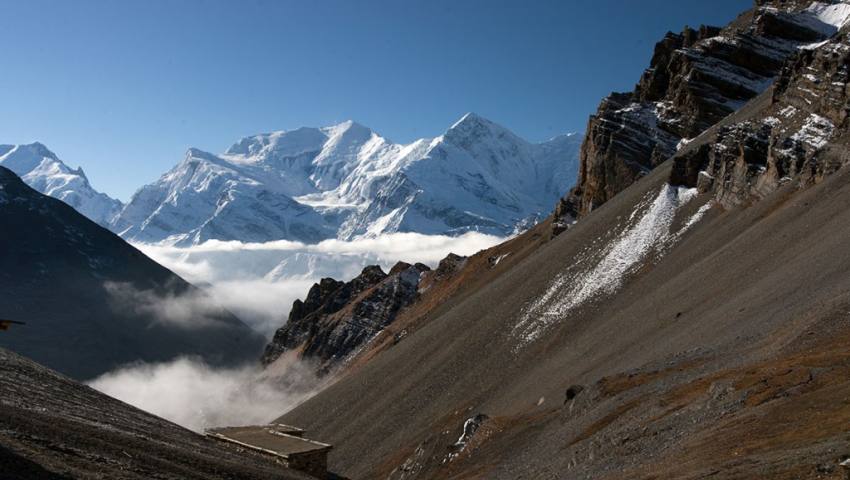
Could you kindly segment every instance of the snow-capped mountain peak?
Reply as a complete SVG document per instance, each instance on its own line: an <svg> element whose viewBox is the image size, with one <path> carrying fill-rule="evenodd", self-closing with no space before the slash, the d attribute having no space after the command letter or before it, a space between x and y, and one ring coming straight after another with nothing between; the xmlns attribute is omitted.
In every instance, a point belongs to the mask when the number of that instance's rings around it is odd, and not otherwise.
<svg viewBox="0 0 850 480"><path fill-rule="evenodd" d="M0 165L9 169L24 180L29 186L42 193L64 201L92 220L104 226L109 226L123 206L121 202L93 189L81 167L74 169L70 168L42 143L35 142L30 144L16 145L0 145Z"/></svg>
<svg viewBox="0 0 850 480"><path fill-rule="evenodd" d="M246 137L242 138L225 152L226 155L256 159L267 158L271 156L293 156L320 149L327 139L327 134L320 129L303 127L289 131L278 131Z"/></svg>
<svg viewBox="0 0 850 480"><path fill-rule="evenodd" d="M49 150L46 146L39 142L35 142L30 144L16 145L4 145L0 146L0 153L2 153L3 165L17 174L17 171L28 172L36 168L44 161L59 162L59 160L54 153Z"/></svg>
<svg viewBox="0 0 850 480"><path fill-rule="evenodd" d="M394 143L353 120L322 128L301 128L243 137L220 156L192 148L182 162L155 182L140 189L112 226L126 238L143 242L196 243L209 239L259 241L284 239L312 242L328 238L348 238L400 231L453 235L472 230L504 235L545 215L574 180L580 142L579 136L560 137L540 144L529 143L503 127L474 113L467 113L440 136L404 144Z"/></svg>
<svg viewBox="0 0 850 480"><path fill-rule="evenodd" d="M504 134L509 134L515 137L515 135L507 129L473 112L469 112L465 114L448 129L446 134L466 135L475 134L485 134L487 133L495 135Z"/></svg>

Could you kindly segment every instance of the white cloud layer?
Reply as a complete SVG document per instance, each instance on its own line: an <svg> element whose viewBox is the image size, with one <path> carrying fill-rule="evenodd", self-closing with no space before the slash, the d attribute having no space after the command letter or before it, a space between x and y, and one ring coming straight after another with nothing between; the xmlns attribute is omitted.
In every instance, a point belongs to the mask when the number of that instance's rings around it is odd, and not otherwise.
<svg viewBox="0 0 850 480"><path fill-rule="evenodd" d="M190 328L209 326L206 319L220 306L225 307L254 328L269 337L284 323L294 300L305 297L311 285L324 277L348 280L357 275L366 265L379 264L386 270L400 260L411 263L420 262L434 266L449 253L468 255L501 242L502 238L475 233L455 237L398 233L367 239L349 241L329 240L313 245L284 241L261 243L210 241L191 247L136 244L144 253L196 285L205 289L209 295L192 294L181 297L164 297L118 284L106 285L120 305L155 314L167 321ZM314 374L315 368L291 355L285 355L264 371L259 364L235 369L213 369L197 359L179 358L169 363L128 365L89 382L92 387L135 406L196 431L215 426L244 425L269 422L311 396L325 386Z"/></svg>
<svg viewBox="0 0 850 480"><path fill-rule="evenodd" d="M213 369L198 359L180 358L170 363L131 365L103 375L88 384L106 394L190 429L200 432L209 427L244 425L268 423L316 393L323 386L308 363L284 357L265 372L259 366L231 369Z"/></svg>
<svg viewBox="0 0 850 480"><path fill-rule="evenodd" d="M379 264L386 270L398 261L421 262L433 266L449 253L468 255L502 242L503 238L473 232L456 237L410 233L397 233L350 241L328 240L316 244L282 241L255 243L210 240L200 245L188 247L140 244L134 245L147 255L198 286L206 287L212 298L257 330L269 337L284 323L294 300L305 297L311 285L325 276L347 281L357 275L366 265Z"/></svg>
<svg viewBox="0 0 850 480"><path fill-rule="evenodd" d="M132 310L139 314L149 315L155 322L187 329L201 329L227 326L222 321L222 306L216 303L203 291L191 291L180 295L173 293L158 293L153 290L146 290L138 289L129 283L115 282L104 282L104 288L109 295L112 308L116 311Z"/></svg>

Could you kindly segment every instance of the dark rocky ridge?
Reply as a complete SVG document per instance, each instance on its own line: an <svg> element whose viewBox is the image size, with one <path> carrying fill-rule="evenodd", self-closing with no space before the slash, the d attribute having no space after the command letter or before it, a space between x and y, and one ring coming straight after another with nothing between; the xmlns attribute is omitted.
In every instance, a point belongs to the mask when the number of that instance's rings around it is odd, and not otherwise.
<svg viewBox="0 0 850 480"><path fill-rule="evenodd" d="M559 234L576 219L598 207L674 154L682 139L692 139L766 89L788 59L795 55L799 46L825 39L826 26L801 13L812 1L759 0L754 8L722 29L704 26L697 30L686 28L679 34L670 33L656 45L651 63L632 92L612 94L602 101L596 114L589 121L581 153L578 183L556 207L553 231Z"/></svg>
<svg viewBox="0 0 850 480"><path fill-rule="evenodd" d="M235 479L309 479L314 477L284 468L269 457L207 438L98 392L7 350L0 348L0 478L7 480L130 479L136 480Z"/></svg>
<svg viewBox="0 0 850 480"><path fill-rule="evenodd" d="M387 275L379 266L368 266L355 278L347 283L326 277L313 286L304 301L298 300L294 302L287 323L278 330L266 348L262 358L263 364L267 365L275 361L286 351L298 351L301 357L319 362L321 372L325 373L348 357L378 333L394 321L399 311L416 299L423 274L430 271L429 267L418 263L414 265L398 262Z"/></svg>
<svg viewBox="0 0 850 480"><path fill-rule="evenodd" d="M84 217L64 202L41 194L29 187L9 169L0 168L0 317L23 321L27 324L0 334L0 345L78 379L89 379L127 363L137 361L154 362L167 361L181 355L197 355L213 365L229 365L248 361L262 350L264 339L202 292L150 259L116 235ZM174 302L184 298L205 306L195 318L171 318L163 311L158 310L159 302Z"/></svg>

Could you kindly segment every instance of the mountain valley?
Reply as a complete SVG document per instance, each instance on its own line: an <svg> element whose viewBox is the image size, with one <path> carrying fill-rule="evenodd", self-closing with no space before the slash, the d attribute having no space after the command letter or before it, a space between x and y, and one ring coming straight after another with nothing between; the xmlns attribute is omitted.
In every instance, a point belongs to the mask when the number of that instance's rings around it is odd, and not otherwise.
<svg viewBox="0 0 850 480"><path fill-rule="evenodd" d="M535 145L477 114L466 114L440 136L397 145L357 122L247 136L219 155L191 148L183 161L124 204L93 191L81 169L71 170L41 144L0 147L0 317L26 320L0 333L0 476L14 464L14 478L303 478L417 480L438 479L841 479L850 475L850 332L850 168L850 0L757 0L727 26L688 28L662 37L633 90L604 97L583 135L569 134ZM186 409L207 408L196 398L211 396L229 419L275 413L264 425L254 425L257 416L235 425L280 438L291 433L320 450L318 474L307 476L284 454L248 442L218 442L212 431L199 435L77 383L115 371L164 370L175 362L200 362L204 369L243 367L258 375L230 389L292 388L293 398L233 395L196 383ZM275 299L260 334L222 305L228 293L256 304ZM260 283L206 285L229 279L298 280L298 298L260 291ZM133 387L175 392L173 377L157 385L150 375Z"/></svg>

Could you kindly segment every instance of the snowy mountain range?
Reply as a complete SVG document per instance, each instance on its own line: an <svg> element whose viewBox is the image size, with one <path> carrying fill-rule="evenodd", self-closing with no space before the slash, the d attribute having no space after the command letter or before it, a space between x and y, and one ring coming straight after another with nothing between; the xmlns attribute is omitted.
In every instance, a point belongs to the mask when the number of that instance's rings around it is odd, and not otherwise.
<svg viewBox="0 0 850 480"><path fill-rule="evenodd" d="M325 128L302 128L244 137L220 155L191 148L182 162L154 182L141 188L126 206L92 190L81 170L71 171L41 144L13 147L0 160L17 151L41 152L26 156L30 161L5 164L38 190L61 199L98 199L71 205L130 241L179 245L198 244L211 239L257 242L286 239L312 243L331 238L349 239L396 232L457 235L471 230L504 236L525 228L549 213L560 196L574 183L582 135L566 134L540 144L529 143L499 125L472 113L465 115L440 136L402 144L393 143L368 128L351 121ZM48 188L58 182L68 186L61 190Z"/></svg>
<svg viewBox="0 0 850 480"><path fill-rule="evenodd" d="M52 152L38 142L26 145L0 145L0 165L9 169L35 190L65 202L87 217L103 226L108 227L124 206L121 202L93 189L81 167L73 170L65 164Z"/></svg>

